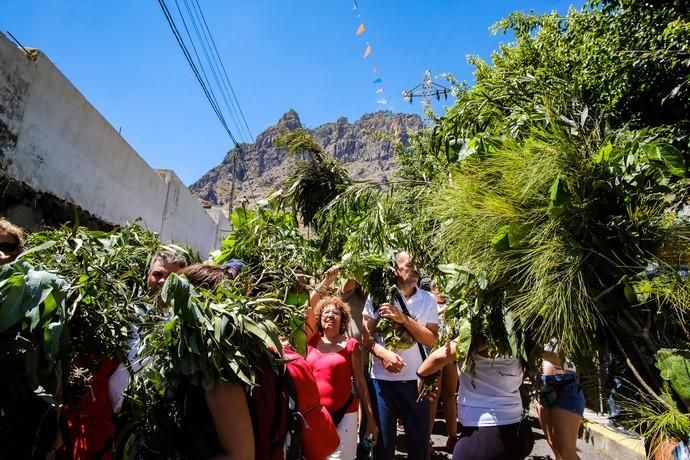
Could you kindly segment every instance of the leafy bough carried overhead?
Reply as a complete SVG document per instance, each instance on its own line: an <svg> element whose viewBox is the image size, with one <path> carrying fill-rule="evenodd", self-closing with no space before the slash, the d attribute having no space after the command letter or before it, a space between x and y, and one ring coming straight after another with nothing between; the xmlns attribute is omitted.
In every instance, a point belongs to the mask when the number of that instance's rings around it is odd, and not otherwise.
<svg viewBox="0 0 690 460"><path fill-rule="evenodd" d="M143 376L150 372L162 375L165 385L171 388L183 382L199 385L208 391L219 381L227 381L251 387L254 383L254 365L261 357L271 357L270 349L277 351L282 350L277 327L271 321L262 316L260 307L264 304L277 303L277 299L248 299L231 281L221 285L213 291L195 290L185 278L171 273L163 288L161 298L173 315L161 315L160 320L151 322L142 327L143 346L139 357L146 363Z"/></svg>
<svg viewBox="0 0 690 460"><path fill-rule="evenodd" d="M305 129L298 129L293 131L286 132L276 139L276 147L286 149L295 159L294 169L287 181L287 190L286 195L292 202L295 209L301 215L304 226L310 226L318 230L319 222L316 216L322 209L351 184L351 179L343 166L324 151L314 138Z"/></svg>
<svg viewBox="0 0 690 460"><path fill-rule="evenodd" d="M221 264L232 259L239 259L247 265L241 272L239 282L244 283L247 292L256 297L278 299L278 302L268 304L261 307L266 315L276 323L285 336L294 341L301 337L302 321L305 315L305 304L307 300L307 286L314 275L322 270L324 265L324 258L314 241L307 238L301 233L295 216L283 208L281 202L282 194L277 192L266 200L260 201L256 211L238 207L231 216L233 230L223 242L220 251L214 254L214 262ZM295 343L299 350L307 344Z"/></svg>
<svg viewBox="0 0 690 460"><path fill-rule="evenodd" d="M28 251L20 258L39 268L57 273L68 280L80 298L80 303L71 320L71 347L84 359L91 361L90 356L97 356L96 360L118 356L128 347L127 342L131 324L135 321L135 305L149 303L146 293L146 275L150 261L159 249L167 249L189 254L185 249L177 246L162 246L156 234L145 230L136 224L131 224L111 232L94 231L81 227L65 227L32 233L28 239Z"/></svg>
<svg viewBox="0 0 690 460"><path fill-rule="evenodd" d="M131 424L126 450L141 446L141 439L148 448L164 452L166 458L175 458L181 449L180 437L183 430L184 413L193 409L183 406L187 396L208 392L219 382L229 382L245 387L249 393L256 383L256 373L260 363L265 362L276 368L282 363L279 357L282 352L278 327L262 313L273 310L270 304L279 304L278 299L250 299L246 294L241 283L228 280L211 291L194 289L184 277L171 273L162 290L162 298L165 308L157 315L150 315L149 321L141 326L141 348L136 358L142 368L135 374L133 384L129 391Z"/></svg>
<svg viewBox="0 0 690 460"><path fill-rule="evenodd" d="M63 362L67 357L69 338L68 323L77 306L78 298L74 288L64 279L52 273L35 269L26 262L18 261L0 267L0 366L9 381L25 382L31 390L44 393L52 403L57 404L55 397L58 387L55 379L63 373ZM47 388L49 381L51 386Z"/></svg>

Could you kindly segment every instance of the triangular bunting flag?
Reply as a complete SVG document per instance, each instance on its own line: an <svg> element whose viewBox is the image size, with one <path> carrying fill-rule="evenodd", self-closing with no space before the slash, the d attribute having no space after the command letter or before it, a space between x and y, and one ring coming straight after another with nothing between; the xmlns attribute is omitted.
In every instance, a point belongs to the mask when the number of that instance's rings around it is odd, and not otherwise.
<svg viewBox="0 0 690 460"><path fill-rule="evenodd" d="M377 74L378 72L378 67L375 63L373 66L373 74Z"/></svg>
<svg viewBox="0 0 690 460"><path fill-rule="evenodd" d="M376 94L379 94L384 93L384 89L382 86L380 89L379 87L376 91Z"/></svg>
<svg viewBox="0 0 690 460"><path fill-rule="evenodd" d="M372 52L372 48L370 44L367 41L367 46L364 53L363 57L365 58L369 56Z"/></svg>
<svg viewBox="0 0 690 460"><path fill-rule="evenodd" d="M374 84L378 84L382 83L382 79L379 77L380 78L376 78L373 82Z"/></svg>
<svg viewBox="0 0 690 460"><path fill-rule="evenodd" d="M356 36L360 36L362 34L366 31L366 27L364 23L361 23L359 27L358 27L356 32Z"/></svg>

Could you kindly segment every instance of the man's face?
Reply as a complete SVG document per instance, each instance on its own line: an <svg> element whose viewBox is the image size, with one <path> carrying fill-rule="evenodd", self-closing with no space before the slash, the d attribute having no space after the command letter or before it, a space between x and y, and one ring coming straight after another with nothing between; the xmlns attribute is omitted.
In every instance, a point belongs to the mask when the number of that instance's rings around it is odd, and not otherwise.
<svg viewBox="0 0 690 460"><path fill-rule="evenodd" d="M150 296L160 290L165 282L169 274L179 271L182 267L177 264L167 264L161 260L157 260L153 265L147 276L147 289Z"/></svg>
<svg viewBox="0 0 690 460"><path fill-rule="evenodd" d="M15 236L11 235L0 229L0 265L8 264L16 259L20 252L20 246Z"/></svg>
<svg viewBox="0 0 690 460"><path fill-rule="evenodd" d="M409 254L402 252L398 254L396 261L396 276L399 284L405 286L416 285L419 279L419 275L415 266Z"/></svg>

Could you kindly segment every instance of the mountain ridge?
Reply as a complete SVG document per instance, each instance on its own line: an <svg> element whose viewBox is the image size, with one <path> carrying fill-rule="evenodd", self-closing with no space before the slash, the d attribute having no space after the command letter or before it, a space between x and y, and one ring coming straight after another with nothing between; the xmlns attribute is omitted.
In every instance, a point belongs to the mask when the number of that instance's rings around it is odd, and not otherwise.
<svg viewBox="0 0 690 460"><path fill-rule="evenodd" d="M353 179L381 182L391 179L397 166L394 153L394 142L408 143L410 133L420 130L423 126L421 118L415 114L381 112L367 113L351 124L346 117L340 117L334 122L326 123L314 128L304 128L295 109L289 109L276 123L257 135L253 144L243 144L230 150L220 163L189 186L190 191L202 201L215 206L222 206L229 203L232 185L233 159L236 152L240 153L235 169L235 183L234 200L256 201L279 187L280 183L289 175L291 163L284 150L275 148L275 140L282 132L303 128L313 135L326 152L342 163Z"/></svg>

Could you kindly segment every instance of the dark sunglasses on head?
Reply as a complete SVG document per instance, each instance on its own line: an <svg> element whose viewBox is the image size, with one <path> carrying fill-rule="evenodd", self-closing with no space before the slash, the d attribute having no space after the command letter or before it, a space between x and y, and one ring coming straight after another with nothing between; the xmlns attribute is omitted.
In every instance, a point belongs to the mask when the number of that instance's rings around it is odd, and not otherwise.
<svg viewBox="0 0 690 460"><path fill-rule="evenodd" d="M6 253L11 253L16 252L19 248L19 244L17 243L3 242L5 243L0 243L0 251Z"/></svg>

